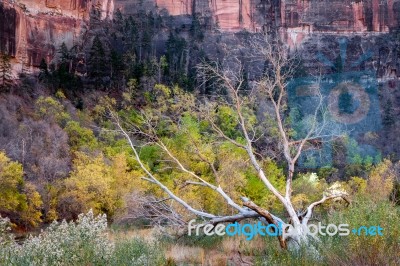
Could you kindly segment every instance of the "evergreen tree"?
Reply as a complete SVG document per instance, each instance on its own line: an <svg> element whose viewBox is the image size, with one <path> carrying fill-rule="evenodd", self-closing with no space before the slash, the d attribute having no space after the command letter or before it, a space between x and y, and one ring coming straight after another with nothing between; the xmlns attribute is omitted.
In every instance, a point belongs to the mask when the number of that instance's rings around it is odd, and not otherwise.
<svg viewBox="0 0 400 266"><path fill-rule="evenodd" d="M123 61L122 55L114 50L111 50L111 67L112 67L111 71L112 79L116 81L120 80L123 74L124 68L125 67Z"/></svg>
<svg viewBox="0 0 400 266"><path fill-rule="evenodd" d="M169 37L166 44L167 48L167 52L166 55L169 67L167 75L171 75L170 76L173 82L177 82L181 85L183 83L179 83L186 77L185 63L186 61L186 55L187 43L184 38L177 36L170 32Z"/></svg>
<svg viewBox="0 0 400 266"><path fill-rule="evenodd" d="M57 73L58 82L59 82L58 86L64 88L68 87L68 85L72 78L69 72L70 68L70 63L71 57L68 49L65 43L63 42L60 47L58 51L60 55L60 61L58 65Z"/></svg>
<svg viewBox="0 0 400 266"><path fill-rule="evenodd" d="M39 66L40 71L39 76L39 80L44 81L42 80L46 80L49 74L48 67L46 62L44 58L42 58L42 59Z"/></svg>
<svg viewBox="0 0 400 266"><path fill-rule="evenodd" d="M349 114L353 113L354 109L353 103L352 96L348 91L345 91L341 93L338 100L339 100L339 109L340 113L344 113Z"/></svg>
<svg viewBox="0 0 400 266"><path fill-rule="evenodd" d="M204 35L203 32L202 27L198 18L196 15L193 15L192 19L192 23L189 31L192 38L193 38L196 40L201 41L204 39Z"/></svg>
<svg viewBox="0 0 400 266"><path fill-rule="evenodd" d="M391 101L389 100L385 106L384 110L383 119L383 124L388 127L392 126L395 122L395 115L393 111L393 106Z"/></svg>
<svg viewBox="0 0 400 266"><path fill-rule="evenodd" d="M1 91L5 91L9 89L11 87L12 83L12 75L11 71L12 71L10 60L10 56L4 53L5 54L1 53L3 54L0 54L0 87Z"/></svg>
<svg viewBox="0 0 400 266"><path fill-rule="evenodd" d="M88 69L89 77L92 78L95 83L95 86L98 87L102 83L103 77L107 77L107 62L105 50L104 51L103 45L99 37L97 36L93 39L93 43L90 52L90 57L88 63Z"/></svg>
<svg viewBox="0 0 400 266"><path fill-rule="evenodd" d="M59 51L58 51L61 57L61 63L68 63L70 59L70 57L71 57L68 49L65 43L63 42L60 47Z"/></svg>
<svg viewBox="0 0 400 266"><path fill-rule="evenodd" d="M334 66L334 70L339 73L342 73L343 71L345 66L343 64L342 59L340 55L338 55L335 60Z"/></svg>

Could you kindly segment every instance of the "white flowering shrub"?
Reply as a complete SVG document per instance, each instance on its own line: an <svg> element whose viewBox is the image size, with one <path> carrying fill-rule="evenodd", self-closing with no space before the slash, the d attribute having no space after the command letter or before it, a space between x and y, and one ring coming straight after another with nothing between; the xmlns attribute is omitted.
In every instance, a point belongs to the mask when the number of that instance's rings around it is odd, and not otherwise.
<svg viewBox="0 0 400 266"><path fill-rule="evenodd" d="M0 265L15 265L22 266L26 265L33 266L38 265L42 266L51 265L151 265L162 265L163 258L162 251L154 244L149 244L142 240L135 239L118 242L116 246L107 235L107 220L105 215L94 216L92 210L85 214L80 214L76 222L54 222L37 236L30 236L21 244L17 243L9 232L9 219L0 217Z"/></svg>
<svg viewBox="0 0 400 266"><path fill-rule="evenodd" d="M38 236L31 236L20 245L14 241L6 243L4 240L2 244L8 252L8 254L1 254L0 264L13 265L86 265L90 264L99 265L108 265L113 254L114 249L114 245L106 236L107 222L106 215L101 215L94 217L93 212L90 211L86 214L81 214L76 222L67 223L66 221L59 223L55 221L46 230L41 232Z"/></svg>
<svg viewBox="0 0 400 266"><path fill-rule="evenodd" d="M12 234L8 233L11 229L10 224L11 226L10 221L8 218L4 218L0 216L0 265L1 265L5 264L1 262L9 259L13 246L15 242Z"/></svg>

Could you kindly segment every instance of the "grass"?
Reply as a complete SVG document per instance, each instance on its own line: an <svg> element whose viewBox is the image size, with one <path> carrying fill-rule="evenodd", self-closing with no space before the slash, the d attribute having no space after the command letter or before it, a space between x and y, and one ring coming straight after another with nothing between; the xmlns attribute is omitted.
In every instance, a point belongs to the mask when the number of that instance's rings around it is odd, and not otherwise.
<svg viewBox="0 0 400 266"><path fill-rule="evenodd" d="M366 200L354 201L352 207L342 211L327 215L322 223L347 223L353 226L370 225L379 225L384 228L384 236L357 236L353 235L337 237L321 237L319 244L315 246L319 256L311 256L307 249L300 250L296 254L281 250L276 239L272 237L264 237L256 236L252 241L247 241L244 236L226 237L183 236L179 238L163 237L158 229L138 229L127 227L107 227L107 221L104 216L94 217L92 213L80 216L79 220L73 223L56 223L50 226L38 235L27 238L22 244L17 243L13 237L7 231L7 219L0 219L0 265L124 265L211 265L215 266L230 265L400 265L400 212L399 207L387 202L373 202Z"/></svg>

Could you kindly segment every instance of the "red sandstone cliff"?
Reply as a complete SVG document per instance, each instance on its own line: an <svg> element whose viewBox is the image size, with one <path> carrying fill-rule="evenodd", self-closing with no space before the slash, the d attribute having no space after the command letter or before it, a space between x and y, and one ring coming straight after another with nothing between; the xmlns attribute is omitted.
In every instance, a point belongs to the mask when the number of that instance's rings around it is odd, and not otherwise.
<svg viewBox="0 0 400 266"><path fill-rule="evenodd" d="M12 59L14 73L27 72L31 72L33 68L39 66L41 59L44 58L49 64L56 54L58 49L63 42L70 48L77 42L80 37L85 24L88 20L93 4L101 10L101 18L111 17L113 10L113 0L99 0L96 2L88 0L37 0L33 1L27 0L3 0L0 4L0 50L11 55Z"/></svg>
<svg viewBox="0 0 400 266"><path fill-rule="evenodd" d="M145 10L150 10L167 13L174 16L195 14L199 16L208 18L213 22L214 28L218 28L223 31L239 31L244 29L254 32L279 26L290 47L297 46L310 34L314 32L327 33L347 33L386 32L396 27L399 23L400 0L231 0L0 0L0 50L5 51L13 56L15 71L28 71L33 67L39 65L41 59L45 58L48 63L54 58L57 49L63 41L70 47L78 42L88 20L91 8L96 5L101 11L101 19L111 17L115 6L126 13L136 13L140 4Z"/></svg>
<svg viewBox="0 0 400 266"><path fill-rule="evenodd" d="M170 15L190 15L194 13L207 14L211 14L214 21L222 30L231 31L236 31L242 29L246 29L250 31L255 31L263 26L262 22L269 18L275 20L275 22L287 28L293 28L309 26L310 30L319 31L334 31L332 32L354 31L358 32L367 31L384 32L397 25L397 19L396 15L399 8L400 0L282 0L278 1L270 0L146 0L148 6L152 2L158 9L166 9ZM137 0L116 0L117 6L122 8L129 3L139 4ZM277 14L265 14L274 11L274 7L278 8ZM273 8L265 8L273 5Z"/></svg>

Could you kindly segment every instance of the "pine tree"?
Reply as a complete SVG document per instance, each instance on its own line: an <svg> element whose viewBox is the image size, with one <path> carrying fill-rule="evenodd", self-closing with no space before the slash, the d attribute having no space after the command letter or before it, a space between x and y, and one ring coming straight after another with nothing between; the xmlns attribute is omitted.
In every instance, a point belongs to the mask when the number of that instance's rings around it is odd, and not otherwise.
<svg viewBox="0 0 400 266"><path fill-rule="evenodd" d="M204 39L204 33L203 33L201 24L197 16L195 15L193 15L192 19L192 23L189 30L191 37L192 37L196 40L201 41Z"/></svg>
<svg viewBox="0 0 400 266"><path fill-rule="evenodd" d="M100 39L97 35L93 41L93 43L90 52L90 56L88 64L88 69L89 77L93 79L95 83L96 87L97 87L102 83L103 77L107 76L107 63L106 54Z"/></svg>
<svg viewBox="0 0 400 266"><path fill-rule="evenodd" d="M69 74L70 70L70 63L71 57L68 49L65 43L63 42L60 47L58 51L60 55L60 61L58 65L57 74L58 79L59 83L58 85L61 87L66 88L71 80L71 75Z"/></svg>
<svg viewBox="0 0 400 266"><path fill-rule="evenodd" d="M0 56L0 87L1 91L5 91L9 89L12 85L12 70L10 60L10 56L6 54L1 53Z"/></svg>
<svg viewBox="0 0 400 266"><path fill-rule="evenodd" d="M61 57L61 62L62 64L67 63L69 62L70 58L70 53L65 43L63 42L60 47L59 51L58 51Z"/></svg>
<svg viewBox="0 0 400 266"><path fill-rule="evenodd" d="M352 96L348 91L345 91L341 93L339 97L339 109L340 113L350 114L353 113L354 109L353 103Z"/></svg>
<svg viewBox="0 0 400 266"><path fill-rule="evenodd" d="M389 100L386 104L384 109L383 120L383 124L388 127L389 127L395 124L395 115L393 111L393 105L391 101Z"/></svg>
<svg viewBox="0 0 400 266"><path fill-rule="evenodd" d="M39 66L40 71L39 76L39 80L44 81L42 80L46 80L49 74L48 67L48 66L44 58L42 58L42 59Z"/></svg>

